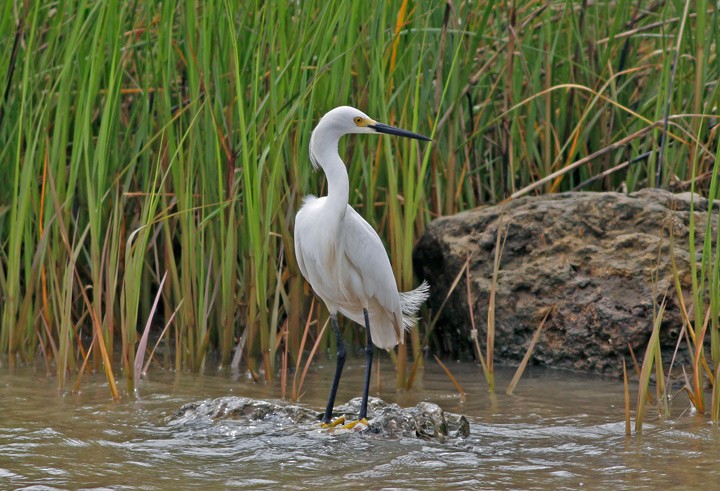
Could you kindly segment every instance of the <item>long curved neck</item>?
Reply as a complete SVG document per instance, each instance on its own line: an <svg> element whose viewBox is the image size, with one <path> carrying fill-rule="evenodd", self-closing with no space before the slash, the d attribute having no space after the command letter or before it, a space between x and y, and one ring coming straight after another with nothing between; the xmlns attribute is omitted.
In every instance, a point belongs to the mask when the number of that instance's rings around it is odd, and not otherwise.
<svg viewBox="0 0 720 491"><path fill-rule="evenodd" d="M338 142L341 135L337 135L320 132L316 130L311 137L310 148L311 157L316 165L322 167L328 182L328 192L325 204L326 209L331 210L332 214L339 219L344 218L348 203L349 195L349 181L346 167L339 155L338 150Z"/></svg>

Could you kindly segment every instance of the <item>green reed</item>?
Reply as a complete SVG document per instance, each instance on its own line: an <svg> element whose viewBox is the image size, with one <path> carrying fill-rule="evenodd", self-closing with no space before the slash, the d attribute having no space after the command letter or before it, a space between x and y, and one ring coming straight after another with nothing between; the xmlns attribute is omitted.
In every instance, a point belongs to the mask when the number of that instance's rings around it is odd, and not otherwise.
<svg viewBox="0 0 720 491"><path fill-rule="evenodd" d="M674 257L672 263L675 276L675 290L683 315L682 334L678 342L684 342L691 356L692 365L685 368L684 389L693 408L700 413L706 413L714 422L720 418L720 322L720 296L720 229L716 218L712 212L720 195L718 180L720 149L716 128L710 127L716 115L720 86L706 82L713 63L717 70L717 59L708 57L707 52L716 46L711 36L718 36L717 11L708 11L708 2L699 2L694 13L687 2L677 11L678 17L674 18L679 27L673 43L674 50L671 67L666 64L663 71L665 99L664 114L664 126L669 123L677 93L691 103L687 125L677 125L687 143L683 147L684 165L679 169L687 179L684 188L704 195L708 200L708 220L699 221L695 214L695 200L691 204L689 219L689 258L701 257L700 261L690 261L691 290L689 299L683 299L681 283ZM664 304L656 314L652 336L647 349L640 379L635 431L640 432L645 414L645 402L652 399L649 395L650 371L655 368L656 400L660 416L669 416L669 394L665 380L671 376L664 373L657 339L664 310ZM658 155L659 162L666 170L672 157L666 139ZM682 56L685 51L695 54L691 64ZM711 387L710 408L707 407L706 387ZM682 35L694 23L695 30L691 36Z"/></svg>
<svg viewBox="0 0 720 491"><path fill-rule="evenodd" d="M299 366L301 346L331 347L331 339L318 339L327 314L319 306L310 311L310 294L295 265L292 235L294 215L304 195L325 193L324 177L311 169L307 153L310 132L320 116L334 106L351 103L378 119L434 136L432 145L387 138L342 141L341 152L349 167L351 201L384 238L401 288L415 285L411 266L412 246L432 217L502 200L557 172L535 192L652 187L660 164L661 185L713 194L710 183L718 133L708 120L718 105L717 13L711 2L700 2L684 16L685 2L674 0L638 10L633 2L467 2L415 1L364 2L161 1L74 0L47 4L25 0L0 6L0 42L8 48L0 61L0 348L3 363L29 362L40 352L64 388L69 374L78 383L84 371L103 369L111 381L121 369L128 388L133 389L138 335L149 319L158 332L175 315L155 355L155 362L179 369L200 370L205 363L242 363L256 378L275 379L284 350L286 366ZM414 332L396 358L399 382L410 385L406 359L421 360L424 337ZM716 245L704 249L702 288L718 291ZM598 157L565 173L564 168L598 151ZM363 333L347 324L346 336L362 342ZM717 339L717 315L713 315L711 339ZM152 305L166 273L157 310ZM668 131L661 123L669 106ZM680 54L672 77L675 49ZM667 138L659 161L662 135Z"/></svg>

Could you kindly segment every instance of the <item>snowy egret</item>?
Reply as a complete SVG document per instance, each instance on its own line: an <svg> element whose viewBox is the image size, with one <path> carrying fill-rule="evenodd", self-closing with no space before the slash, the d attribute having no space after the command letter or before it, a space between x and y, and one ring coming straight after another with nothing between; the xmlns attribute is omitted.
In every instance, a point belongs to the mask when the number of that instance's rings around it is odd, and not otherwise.
<svg viewBox="0 0 720 491"><path fill-rule="evenodd" d="M404 340L404 330L412 327L415 322L414 316L429 294L429 285L425 282L417 289L407 292L399 292L387 253L377 232L349 204L349 181L346 167L338 154L338 142L343 135L355 133L377 134L381 133L428 141L432 140L419 134L377 122L355 108L341 105L323 116L312 133L310 141L310 158L314 168L322 167L328 183L328 194L324 197L306 196L303 205L296 215L294 240L296 257L302 274L328 308L337 343L337 364L323 421L329 424L346 354L345 347L337 321L338 312L364 327L367 335L365 378L359 421L365 420L374 345L389 351Z"/></svg>

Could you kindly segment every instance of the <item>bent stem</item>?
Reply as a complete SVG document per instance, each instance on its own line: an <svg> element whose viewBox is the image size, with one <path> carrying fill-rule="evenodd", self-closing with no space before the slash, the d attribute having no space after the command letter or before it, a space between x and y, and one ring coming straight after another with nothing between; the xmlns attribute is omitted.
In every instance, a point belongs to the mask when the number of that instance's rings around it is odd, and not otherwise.
<svg viewBox="0 0 720 491"><path fill-rule="evenodd" d="M460 396L462 401L466 401L465 400L467 396L467 393L455 377L444 363L439 359L437 355L433 355L437 362L441 367L453 384L456 390Z"/></svg>
<svg viewBox="0 0 720 491"><path fill-rule="evenodd" d="M527 350L510 383L506 391L508 395L512 394L524 371L531 356L535 346L542 332L542 330L550 314L556 310L554 305L548 308L542 320L538 326L532 338Z"/></svg>

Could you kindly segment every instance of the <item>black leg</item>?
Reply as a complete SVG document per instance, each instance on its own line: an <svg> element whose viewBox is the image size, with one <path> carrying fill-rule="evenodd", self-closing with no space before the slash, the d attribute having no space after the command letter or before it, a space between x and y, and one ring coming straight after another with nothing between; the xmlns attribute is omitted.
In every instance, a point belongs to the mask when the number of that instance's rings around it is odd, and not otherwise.
<svg viewBox="0 0 720 491"><path fill-rule="evenodd" d="M363 309L367 339L367 343L365 351L366 366L364 387L359 419L364 419L367 415L367 406L371 373L373 353L374 346L372 342L368 313L366 309Z"/></svg>
<svg viewBox="0 0 720 491"><path fill-rule="evenodd" d="M322 421L325 423L330 423L335 399L346 356L346 351L345 346L339 326L337 321L336 314L331 314L331 321L336 338L336 345L337 361L336 368L325 412Z"/></svg>

